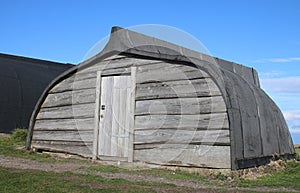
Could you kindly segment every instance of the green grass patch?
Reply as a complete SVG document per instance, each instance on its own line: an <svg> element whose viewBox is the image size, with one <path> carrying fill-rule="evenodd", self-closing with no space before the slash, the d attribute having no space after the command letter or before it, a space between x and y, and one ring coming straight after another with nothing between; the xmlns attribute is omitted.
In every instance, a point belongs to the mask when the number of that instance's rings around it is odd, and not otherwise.
<svg viewBox="0 0 300 193"><path fill-rule="evenodd" d="M47 172L37 171L31 171L0 168L0 192L12 193L19 192L29 192L33 193L38 192L47 192L51 193L64 192L68 193L70 192L79 193L86 192L84 193L95 192L155 192L153 188L156 187L176 187L172 184L163 183L145 182L134 182L122 179L108 179L93 175L85 175L69 173L68 172L62 173Z"/></svg>
<svg viewBox="0 0 300 193"><path fill-rule="evenodd" d="M15 157L31 159L40 161L44 161L49 162L54 161L56 160L47 155L41 154L35 153L37 152L29 151L25 150L25 141L23 140L19 140L23 137L17 135L13 135L10 137L0 137L0 154L2 155Z"/></svg>
<svg viewBox="0 0 300 193"><path fill-rule="evenodd" d="M269 187L287 187L292 188L296 190L300 190L300 162L292 161L288 161L286 164L286 169L282 172L274 173L270 173L269 175L262 177L261 177L256 180L240 180L238 183L239 186L256 187L266 186Z"/></svg>
<svg viewBox="0 0 300 193"><path fill-rule="evenodd" d="M25 129L20 129L18 128L14 130L12 134L12 139L15 141L19 142L23 142L25 143L27 136L27 130Z"/></svg>
<svg viewBox="0 0 300 193"><path fill-rule="evenodd" d="M63 159L59 159L52 157L49 155L39 153L32 151L25 150L25 143L27 135L27 131L23 129L17 129L9 136L0 136L0 155L2 155L21 158L29 159L44 162L51 162L49 163L58 162L68 162L73 161L86 163L89 161L87 160L83 161L81 160L70 158Z"/></svg>

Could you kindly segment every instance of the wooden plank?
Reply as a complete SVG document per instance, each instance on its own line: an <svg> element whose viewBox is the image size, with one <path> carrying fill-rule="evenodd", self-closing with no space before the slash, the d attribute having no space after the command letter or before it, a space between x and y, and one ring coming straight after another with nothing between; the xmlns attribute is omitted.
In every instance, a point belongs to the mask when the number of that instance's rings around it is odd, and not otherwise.
<svg viewBox="0 0 300 193"><path fill-rule="evenodd" d="M101 106L105 106L105 110L100 108L100 121L99 142L99 155L104 155L109 156L111 153L111 146L112 126L112 105L113 99L112 101L113 93L113 89L114 81L113 77L102 77L101 90Z"/></svg>
<svg viewBox="0 0 300 193"><path fill-rule="evenodd" d="M41 108L36 118L37 120L44 119L64 119L79 118L81 119L86 118L90 118L94 117L94 115L95 103L91 103L89 104L84 104L69 106L58 107L46 108Z"/></svg>
<svg viewBox="0 0 300 193"><path fill-rule="evenodd" d="M194 114L209 113L213 113L226 112L226 106L222 96L215 96L213 97L190 98L181 98L165 99L143 100L136 102L136 106L135 115L164 114Z"/></svg>
<svg viewBox="0 0 300 193"><path fill-rule="evenodd" d="M190 66L182 64L177 64L164 62L160 62L162 63L159 63L148 65L139 66L138 69L137 74L137 78L136 82L139 83L144 83L158 81L164 82L162 81L179 80L187 80L199 78L206 78L210 77L207 73L201 70L195 66Z"/></svg>
<svg viewBox="0 0 300 193"><path fill-rule="evenodd" d="M92 150L92 144L90 143L77 142L63 141L32 141L32 144L33 148L50 151L55 152L61 152L75 154L80 155L86 157L91 157L92 155L91 148Z"/></svg>
<svg viewBox="0 0 300 193"><path fill-rule="evenodd" d="M61 106L74 105L86 103L90 103L95 102L95 89L93 88L91 89L79 90L73 91L69 91L60 93L56 93L48 94L47 97L41 107L56 107Z"/></svg>
<svg viewBox="0 0 300 193"><path fill-rule="evenodd" d="M104 69L103 72L103 76L109 76L118 75L122 75L129 74L130 72L130 68L128 68L130 67L126 68L110 69Z"/></svg>
<svg viewBox="0 0 300 193"><path fill-rule="evenodd" d="M127 57L123 55L114 55L109 57L108 57L103 60L104 61L116 60L120 59L124 59Z"/></svg>
<svg viewBox="0 0 300 193"><path fill-rule="evenodd" d="M100 112L100 107L101 101L100 103L101 85L101 71L99 71L97 72L96 87L96 97L94 111L94 124L93 149L93 159L97 159L98 151L99 132L99 128Z"/></svg>
<svg viewBox="0 0 300 193"><path fill-rule="evenodd" d="M90 130L94 128L94 118L89 118L87 119L64 119L46 120L36 120L34 128L34 130Z"/></svg>
<svg viewBox="0 0 300 193"><path fill-rule="evenodd" d="M280 154L294 154L295 152L294 146L292 140L289 130L289 129L283 116L277 106L273 103L274 105L274 114L276 118L277 128L278 126L279 142ZM278 110L275 110L276 109Z"/></svg>
<svg viewBox="0 0 300 193"><path fill-rule="evenodd" d="M111 156L98 156L98 159L102 161L113 161L117 162L121 161L122 162L126 162L128 158L127 157L123 157Z"/></svg>
<svg viewBox="0 0 300 193"><path fill-rule="evenodd" d="M245 158L244 157L244 156L243 134L241 124L241 118L240 109L238 101L237 94L238 90L235 89L234 82L229 79L228 76L230 75L231 77L231 73L229 75L223 76L225 84L226 93L228 93L227 97L230 102L228 105L228 109L227 111L230 124L230 128L231 152L231 159L232 163L231 163L233 171L234 170L239 169L236 160Z"/></svg>
<svg viewBox="0 0 300 193"><path fill-rule="evenodd" d="M134 151L135 156L135 160L142 161L149 163L164 165L187 166L197 167L216 168L230 168L231 164L230 163L230 146L218 146L196 145L187 145L163 144L160 148L139 150Z"/></svg>
<svg viewBox="0 0 300 193"><path fill-rule="evenodd" d="M50 93L57 93L61 92L79 90L84 89L95 88L96 84L96 76L95 78L79 80L76 79L76 76L72 76L74 77L70 77L62 81L58 84L53 87L49 92Z"/></svg>
<svg viewBox="0 0 300 193"><path fill-rule="evenodd" d="M118 135L120 126L119 122L120 108L120 89L119 89L121 81L119 76L114 76L113 94L112 115L112 124L111 147L111 152L110 156L118 156Z"/></svg>
<svg viewBox="0 0 300 193"><path fill-rule="evenodd" d="M127 76L126 83L126 92L124 97L125 99L125 112L124 131L124 139L123 157L127 157L127 162L128 160L128 153L130 133L130 119L131 113L130 115L131 100L131 96L130 94L132 89L131 80L131 76Z"/></svg>
<svg viewBox="0 0 300 193"><path fill-rule="evenodd" d="M118 119L119 117L118 121L119 129L117 135L118 135L117 140L117 156L122 157L124 157L125 149L127 149L128 148L127 143L125 146L125 138L129 137L125 130L126 117L128 116L128 115L126 111L126 105L127 99L126 101L127 93L127 82L128 76L121 76L120 75L119 80L120 78L118 87L119 91L119 103L118 110L119 108L118 114L119 112Z"/></svg>
<svg viewBox="0 0 300 193"><path fill-rule="evenodd" d="M133 145L134 137L134 133L135 115L134 117L135 112L135 108L136 100L135 102L136 94L136 75L137 71L136 67L131 67L131 87L130 91L127 96L129 107L129 116L128 127L129 131L128 148L128 162L133 162L134 156Z"/></svg>
<svg viewBox="0 0 300 193"><path fill-rule="evenodd" d="M217 113L213 114L209 114L189 115L151 115L139 116L135 116L135 130L142 129L163 129L163 128L167 129L171 128L178 129L205 129L203 130L210 129L229 129L229 125L227 115L226 113Z"/></svg>
<svg viewBox="0 0 300 193"><path fill-rule="evenodd" d="M159 82L143 84L137 84L136 96L136 100L148 99L165 98L170 98L193 97L202 97L213 96L218 95L216 96L221 96L221 95L220 91L215 83L210 79L206 78L206 79L183 80L177 81L163 82Z"/></svg>
<svg viewBox="0 0 300 193"><path fill-rule="evenodd" d="M277 133L277 127L274 115L274 109L269 105L266 108L265 104L270 104L271 100L268 99L261 91L257 90L254 94L256 99L257 105L258 116L260 127L260 133L262 142L263 154L265 156L274 154L275 152L279 154L279 146L278 142L279 142ZM270 121L270 116L271 118L272 121Z"/></svg>
<svg viewBox="0 0 300 193"><path fill-rule="evenodd" d="M262 156L263 151L262 149L262 145L260 128L256 101L255 96L249 84L246 83L246 81L242 81L238 79L236 79L234 85L237 90L237 95L241 117L242 128L244 147L244 158L250 158Z"/></svg>
<svg viewBox="0 0 300 193"><path fill-rule="evenodd" d="M79 141L90 142L90 144L93 140L93 130L89 130L73 131L65 130L64 132L63 130L59 131L39 131L35 130L33 134L33 140L41 140L60 141Z"/></svg>
<svg viewBox="0 0 300 193"><path fill-rule="evenodd" d="M159 60L147 59L143 59L128 57L124 58L121 58L113 60L103 61L101 61L96 64L84 69L79 69L80 71L80 73L85 73L99 71L104 71L112 69L129 68L132 66L148 65L149 64L159 63L163 62Z"/></svg>
<svg viewBox="0 0 300 193"><path fill-rule="evenodd" d="M134 144L157 143L168 143L191 144L189 143L198 144L204 143L207 144L215 144L230 145L229 130L186 130L166 129L158 129L154 130L136 130L135 133Z"/></svg>

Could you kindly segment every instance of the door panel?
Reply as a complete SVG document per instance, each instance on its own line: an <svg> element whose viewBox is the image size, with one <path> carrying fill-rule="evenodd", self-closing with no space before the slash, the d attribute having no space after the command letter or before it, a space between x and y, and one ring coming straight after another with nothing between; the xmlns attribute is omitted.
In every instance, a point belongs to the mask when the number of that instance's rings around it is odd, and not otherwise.
<svg viewBox="0 0 300 193"><path fill-rule="evenodd" d="M130 115L129 110L130 110L131 82L131 76L111 76L109 77L102 77L101 86L101 93L100 116L99 144L98 151L99 156L127 157L128 157L128 148L129 126Z"/></svg>

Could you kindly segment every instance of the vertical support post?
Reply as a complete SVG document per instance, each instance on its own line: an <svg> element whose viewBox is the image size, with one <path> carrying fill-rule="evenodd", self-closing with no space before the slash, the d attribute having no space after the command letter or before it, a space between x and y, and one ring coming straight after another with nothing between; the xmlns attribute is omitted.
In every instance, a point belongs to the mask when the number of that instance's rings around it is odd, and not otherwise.
<svg viewBox="0 0 300 193"><path fill-rule="evenodd" d="M101 71L97 71L96 86L96 97L95 104L94 121L94 128L93 145L93 159L97 159L98 151L99 131L99 127L100 115L99 117L100 109L100 103L101 97L100 99L101 91Z"/></svg>
<svg viewBox="0 0 300 193"><path fill-rule="evenodd" d="M128 162L133 162L134 156L134 148L133 144L134 140L134 129L135 111L135 104L136 86L136 67L131 67L131 99L129 119L129 137L128 144Z"/></svg>

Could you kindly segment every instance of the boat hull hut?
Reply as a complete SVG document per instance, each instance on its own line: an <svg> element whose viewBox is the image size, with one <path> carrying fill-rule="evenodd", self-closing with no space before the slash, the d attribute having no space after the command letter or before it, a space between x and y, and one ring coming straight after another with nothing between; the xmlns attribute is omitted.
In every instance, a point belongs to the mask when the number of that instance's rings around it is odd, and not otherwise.
<svg viewBox="0 0 300 193"><path fill-rule="evenodd" d="M108 43L104 49L99 54L64 73L49 85L41 97L32 115L27 142L27 149L33 149L63 152L75 154L96 159L134 162L139 161L153 164L192 167L239 169L261 165L269 162L275 154L287 158L293 157L294 151L288 128L280 110L259 86L259 79L254 69L220 59L212 57L125 29L114 27Z"/></svg>

